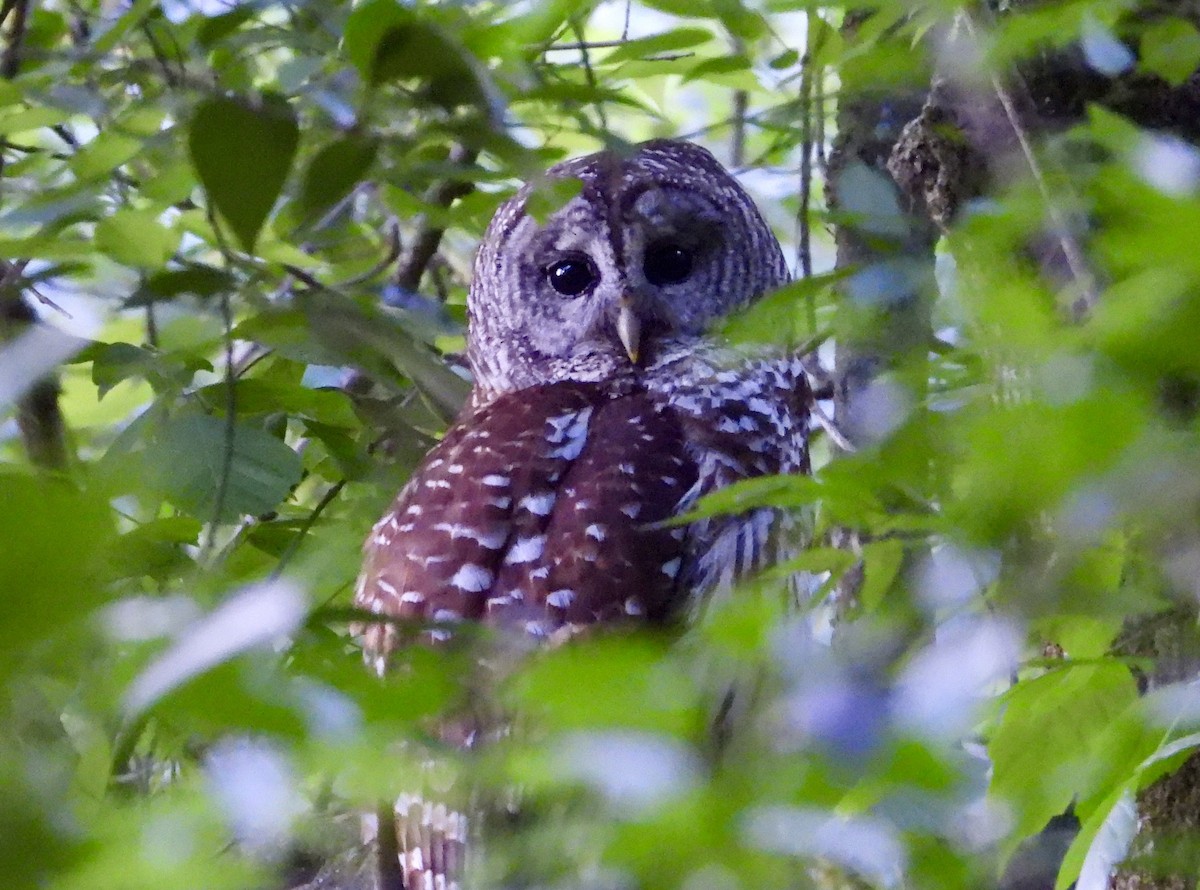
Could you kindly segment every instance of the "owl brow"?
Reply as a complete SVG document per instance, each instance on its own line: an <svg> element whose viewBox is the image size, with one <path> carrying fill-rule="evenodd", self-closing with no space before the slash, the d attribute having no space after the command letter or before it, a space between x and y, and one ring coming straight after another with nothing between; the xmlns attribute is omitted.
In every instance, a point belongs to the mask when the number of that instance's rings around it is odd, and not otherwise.
<svg viewBox="0 0 1200 890"><path fill-rule="evenodd" d="M626 161L610 151L597 156L594 176L584 179L584 191L590 197L594 196L597 206L604 208L605 220L613 256L620 259L624 254L624 235L617 198L620 194L626 170Z"/></svg>

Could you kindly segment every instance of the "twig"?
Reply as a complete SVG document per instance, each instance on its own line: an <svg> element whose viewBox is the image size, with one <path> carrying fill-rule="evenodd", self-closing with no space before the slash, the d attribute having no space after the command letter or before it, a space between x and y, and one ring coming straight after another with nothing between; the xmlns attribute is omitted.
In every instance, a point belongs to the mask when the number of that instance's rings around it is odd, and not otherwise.
<svg viewBox="0 0 1200 890"><path fill-rule="evenodd" d="M224 377L226 398L223 448L220 473L214 500L213 511L204 548L204 553L212 553L215 545L217 531L224 508L231 473L236 431L236 380L234 369L232 323L232 314L228 292L222 292L219 301L223 331L225 359L225 373Z"/></svg>
<svg viewBox="0 0 1200 890"><path fill-rule="evenodd" d="M152 53L160 68L165 81L170 88L177 88L180 83L180 79L172 68L165 52L155 37L151 28L144 19L138 27L146 38Z"/></svg>
<svg viewBox="0 0 1200 890"><path fill-rule="evenodd" d="M579 39L575 42L571 43L556 44L546 47L545 52L564 51L573 51L586 52L592 49L616 48L625 45L629 41L623 37L617 40L597 41L585 41L580 34L578 25L574 20L571 27Z"/></svg>
<svg viewBox="0 0 1200 890"><path fill-rule="evenodd" d="M13 20L3 57L0 61L0 76L10 80L16 77L20 66L20 55L27 29L27 19L31 0L13 0L10 9L13 15ZM8 10L4 16L7 18Z"/></svg>
<svg viewBox="0 0 1200 890"><path fill-rule="evenodd" d="M424 215L418 220L418 232L407 254L399 265L395 280L397 286L409 292L416 291L426 269L439 248L445 229ZM449 207L455 200L470 193L475 187L470 180L448 178L432 186L423 197L424 204L444 209ZM459 144L451 150L450 161L460 168L474 163L478 153L477 149Z"/></svg>
<svg viewBox="0 0 1200 890"><path fill-rule="evenodd" d="M298 550L302 542L326 508L336 499L347 483L346 479L341 479L332 485L309 514L270 574L272 579L278 578Z"/></svg>
<svg viewBox="0 0 1200 890"><path fill-rule="evenodd" d="M813 417L839 449L847 453L855 453L857 449L841 432L838 428L835 421L827 415L821 407L815 397L809 408Z"/></svg>
<svg viewBox="0 0 1200 890"><path fill-rule="evenodd" d="M802 75L800 83L801 123L801 149L799 175L799 207L797 213L797 268L801 277L807 279L813 275L809 217L811 208L812 164L812 81L811 70L813 63L812 54L807 54L802 63ZM815 307L811 298L807 301L810 329L815 331Z"/></svg>
<svg viewBox="0 0 1200 890"><path fill-rule="evenodd" d="M388 249L384 257L368 270L338 283L337 288L349 288L373 280L400 257L402 247L400 237L398 222L393 218L389 223L388 236Z"/></svg>
<svg viewBox="0 0 1200 890"><path fill-rule="evenodd" d="M590 61L589 47L584 37L583 27L578 17L571 19L571 27L578 40L582 63L589 88L595 93L598 89L598 83ZM598 99L594 103L602 131L607 133L609 129L602 100Z"/></svg>

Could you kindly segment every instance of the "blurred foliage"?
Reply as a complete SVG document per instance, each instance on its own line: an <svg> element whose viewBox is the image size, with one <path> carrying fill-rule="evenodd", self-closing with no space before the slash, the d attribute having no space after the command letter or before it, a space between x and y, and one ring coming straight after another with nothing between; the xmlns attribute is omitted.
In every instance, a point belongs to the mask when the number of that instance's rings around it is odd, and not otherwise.
<svg viewBox="0 0 1200 890"><path fill-rule="evenodd" d="M351 640L349 602L362 538L467 391L458 364L471 255L493 210L519 184L562 157L657 136L697 138L739 171L790 250L807 242L820 275L779 292L728 326L733 340L816 346L837 330L845 270L833 271L833 226L849 221L802 205L796 171L809 133L817 190L841 83L877 83L880 94L929 85L932 42L967 4L884 0L851 32L841 4L783 0L451 2L5 0L0 68L0 300L6 308L0 362L0 740L0 852L8 888L274 887L305 879L304 865L357 843L356 814L413 786L433 720L477 694L470 650L411 648L385 681L365 672ZM959 889L992 885L1021 842L1071 804L1082 826L1057 880L1060 888L1119 859L1129 838L1128 802L1200 744L1200 701L1183 681L1138 695L1151 665L1116 648L1121 628L1200 594L1200 349L1200 156L1190 144L1097 106L1068 127L1036 135L1036 161L966 208L940 242L935 333L921 381L884 380L878 436L843 455L817 430L815 478L756 480L711 500L712 512L765 503L805 509L825 542L857 531L855 553L822 544L786 568L814 572L821 591L803 615L784 606L769 578L718 604L678 638L603 636L525 658L490 694L517 719L507 737L474 753L444 752L442 766L499 798L520 788L520 817L495 827L475 877L480 885L738 888L869 885ZM1181 85L1200 63L1194 16L1131 0L1012 1L984 23L976 74L1067 47ZM1030 245L1072 219L1101 292L1082 321L1067 310L1078 293L1037 266ZM67 464L31 461L16 399L41 377L59 375ZM79 339L48 348L19 316L22 305ZM849 572L862 578L831 632L827 594ZM431 238L435 251L416 259L420 290L398 286L395 269Z"/></svg>

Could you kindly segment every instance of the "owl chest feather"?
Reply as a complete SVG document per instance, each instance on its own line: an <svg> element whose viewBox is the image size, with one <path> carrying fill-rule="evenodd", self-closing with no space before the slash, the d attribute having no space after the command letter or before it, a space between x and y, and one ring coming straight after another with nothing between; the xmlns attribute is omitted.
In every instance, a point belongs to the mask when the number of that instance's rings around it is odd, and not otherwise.
<svg viewBox="0 0 1200 890"><path fill-rule="evenodd" d="M563 382L535 386L499 397L456 424L426 458L367 541L365 566L355 595L358 606L390 617L436 623L435 640L459 620L481 620L544 636L563 628L637 618L658 620L674 612L694 589L734 576L759 561L773 522L764 516L750 521L761 529L730 545L724 523L712 520L687 526L667 523L708 492L739 478L802 469L803 452L790 456L776 446L780 431L796 425L769 379L751 384L706 367L696 373L667 363L646 384ZM395 645L395 627L381 623L366 631L367 650L385 656Z"/></svg>

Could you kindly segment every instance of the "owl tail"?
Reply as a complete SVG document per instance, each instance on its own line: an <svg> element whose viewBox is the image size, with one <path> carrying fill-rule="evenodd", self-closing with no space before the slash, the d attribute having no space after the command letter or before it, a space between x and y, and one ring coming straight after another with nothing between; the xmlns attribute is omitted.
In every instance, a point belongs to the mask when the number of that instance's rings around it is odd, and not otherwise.
<svg viewBox="0 0 1200 890"><path fill-rule="evenodd" d="M394 810L399 862L403 873L405 890L461 890L467 834L467 820L465 815L449 808L443 803L432 803L418 795L403 794L396 801Z"/></svg>
<svg viewBox="0 0 1200 890"><path fill-rule="evenodd" d="M385 805L365 831L364 842L375 841L378 855L377 886L382 890L461 890L467 845L467 817L441 802L433 802L418 794L402 794L390 809Z"/></svg>

